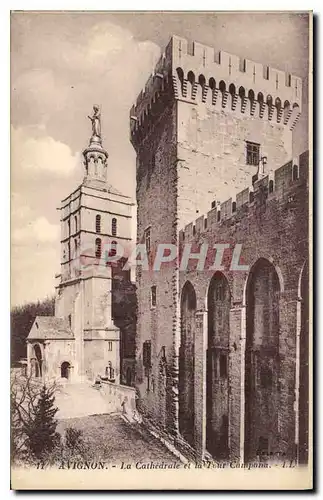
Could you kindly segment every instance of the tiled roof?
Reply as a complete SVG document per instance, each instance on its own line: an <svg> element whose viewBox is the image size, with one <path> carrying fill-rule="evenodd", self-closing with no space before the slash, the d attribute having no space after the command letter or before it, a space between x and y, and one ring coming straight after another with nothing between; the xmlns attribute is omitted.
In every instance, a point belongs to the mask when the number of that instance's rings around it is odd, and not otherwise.
<svg viewBox="0 0 323 500"><path fill-rule="evenodd" d="M58 318L54 316L37 316L35 319L28 336L27 339L73 339L74 337L72 332L69 326L68 320L63 318Z"/></svg>

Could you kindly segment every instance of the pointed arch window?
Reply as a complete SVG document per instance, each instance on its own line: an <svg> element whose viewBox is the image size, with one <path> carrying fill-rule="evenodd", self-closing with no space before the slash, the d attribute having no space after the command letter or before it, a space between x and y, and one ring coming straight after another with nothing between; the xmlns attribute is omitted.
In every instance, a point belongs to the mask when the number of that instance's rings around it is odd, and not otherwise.
<svg viewBox="0 0 323 500"><path fill-rule="evenodd" d="M101 233L101 215L97 214L99 215L96 215L96 233Z"/></svg>
<svg viewBox="0 0 323 500"><path fill-rule="evenodd" d="M111 228L112 236L116 236L117 234L117 220L116 218L112 218Z"/></svg>

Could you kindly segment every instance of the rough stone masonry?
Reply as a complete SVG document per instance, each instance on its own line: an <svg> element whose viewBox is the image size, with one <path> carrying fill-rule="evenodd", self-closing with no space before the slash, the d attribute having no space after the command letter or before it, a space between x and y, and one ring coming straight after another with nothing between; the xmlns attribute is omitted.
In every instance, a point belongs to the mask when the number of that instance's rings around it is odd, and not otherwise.
<svg viewBox="0 0 323 500"><path fill-rule="evenodd" d="M162 266L160 271L137 269L138 315L136 341L136 384L139 398L138 403L146 422L188 455L201 459L211 456L218 461L231 459L249 462L266 457L276 459L289 458L302 463L307 461L308 443L308 153L292 159L292 132L301 112L302 80L270 67L173 36L165 51L130 112L131 140L137 154L137 240L145 244L151 265L159 243L176 244L180 256L182 244L192 243L196 253L202 244L226 244L222 271L196 270L196 259L192 258L188 269L181 271L176 260L173 265ZM241 262L248 265L248 271L230 271L228 264L236 243L242 244Z"/></svg>

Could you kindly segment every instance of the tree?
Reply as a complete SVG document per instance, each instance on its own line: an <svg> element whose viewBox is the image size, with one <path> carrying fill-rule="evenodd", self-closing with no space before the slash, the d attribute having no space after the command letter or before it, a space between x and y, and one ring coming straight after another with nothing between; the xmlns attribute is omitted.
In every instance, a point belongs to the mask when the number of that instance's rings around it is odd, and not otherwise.
<svg viewBox="0 0 323 500"><path fill-rule="evenodd" d="M26 339L29 333L34 320L37 315L49 316L54 315L54 304L55 300L54 297L49 297L44 300L13 307L11 310L11 362L13 367L18 360L27 356Z"/></svg>
<svg viewBox="0 0 323 500"><path fill-rule="evenodd" d="M40 458L51 452L57 443L59 435L56 431L57 425L57 421L55 418L58 408L54 406L55 398L52 389L43 385L37 402L35 406L34 415L26 429L26 433L28 437L28 446L31 452L35 457Z"/></svg>
<svg viewBox="0 0 323 500"><path fill-rule="evenodd" d="M59 438L59 435L56 430L57 423L55 417L58 410L54 405L54 395L57 388L56 383L46 386L42 386L35 380L31 377L19 376L13 372L11 379L11 454L13 460L18 460L25 457L30 459L42 457L52 450Z"/></svg>

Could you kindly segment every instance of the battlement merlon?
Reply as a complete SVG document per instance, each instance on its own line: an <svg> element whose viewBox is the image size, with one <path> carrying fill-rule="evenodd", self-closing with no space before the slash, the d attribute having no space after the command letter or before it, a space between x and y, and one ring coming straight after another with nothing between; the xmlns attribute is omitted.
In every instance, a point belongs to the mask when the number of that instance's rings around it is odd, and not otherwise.
<svg viewBox="0 0 323 500"><path fill-rule="evenodd" d="M290 110L288 117L289 124L292 129L301 113L302 95L302 82L301 78L247 59L242 59L235 55L206 46L196 42L189 43L186 39L177 36L173 36L157 64L154 71L136 101L130 112L130 117L136 123L136 127L144 121L154 103L170 83L173 87L173 97L193 102L199 99L198 86L204 87L204 91L199 93L203 103L208 101L207 94L213 94L213 98L209 99L211 104L215 104L214 94L218 91L237 96L246 101L252 95L255 102L263 104ZM286 116L281 121L278 114L278 121L287 124ZM229 107L225 98L221 107ZM250 106L252 115L256 111Z"/></svg>
<svg viewBox="0 0 323 500"><path fill-rule="evenodd" d="M233 218L239 213L241 209L254 205L256 196L261 190L265 189L269 194L270 199L280 200L285 197L293 201L292 191L305 182L307 184L309 177L309 151L305 151L297 157L274 171L272 177L266 176L256 181L252 189L248 187L234 196L223 202L218 204L221 208L217 208L216 200L212 205L214 207L207 214L199 216L196 220L186 225L179 233L180 241L191 242L194 240L194 236L207 231L215 224L222 224L223 222Z"/></svg>

